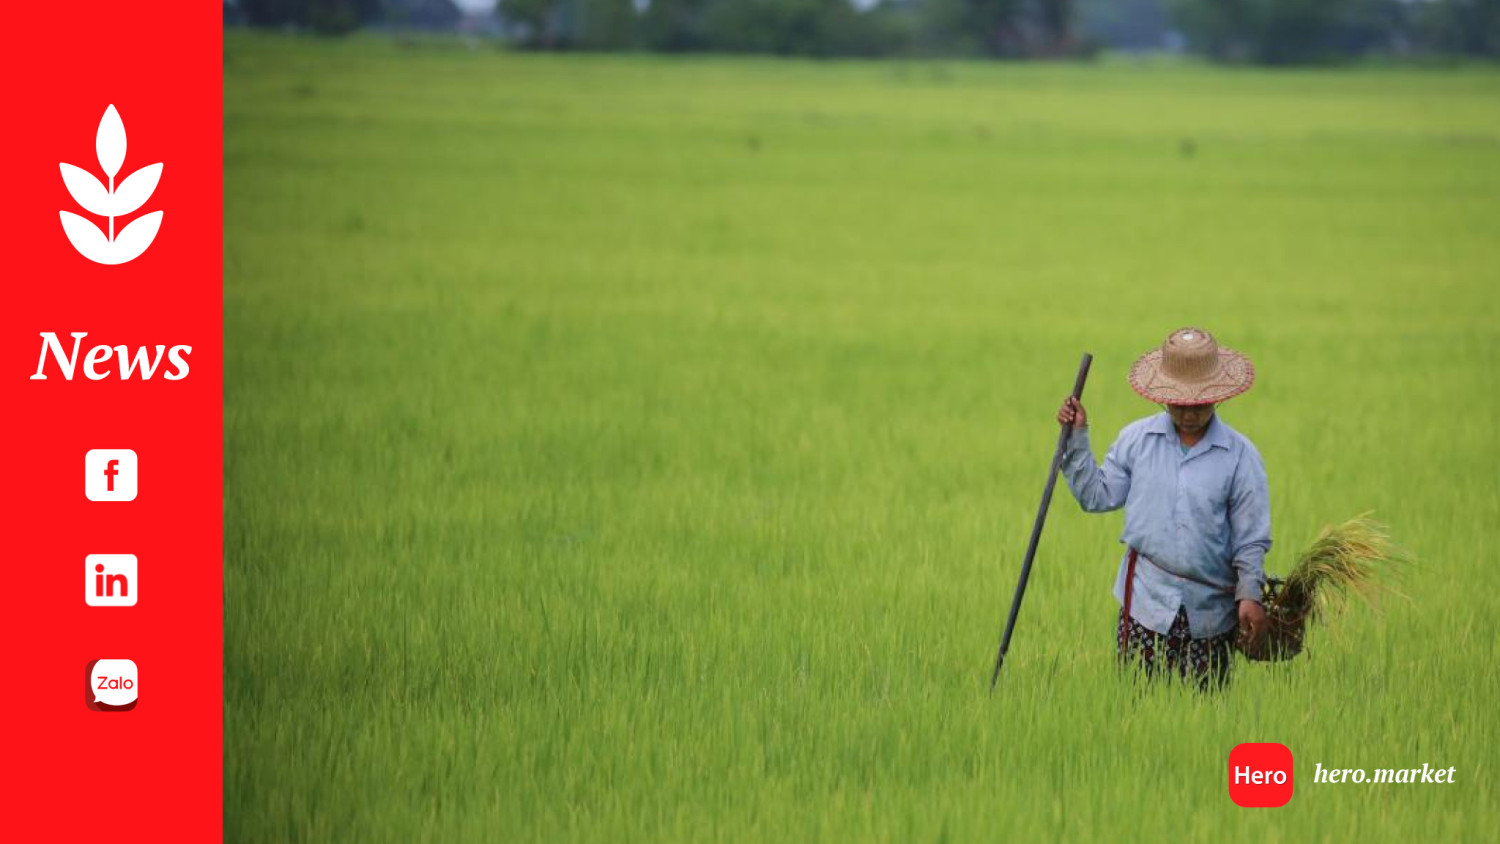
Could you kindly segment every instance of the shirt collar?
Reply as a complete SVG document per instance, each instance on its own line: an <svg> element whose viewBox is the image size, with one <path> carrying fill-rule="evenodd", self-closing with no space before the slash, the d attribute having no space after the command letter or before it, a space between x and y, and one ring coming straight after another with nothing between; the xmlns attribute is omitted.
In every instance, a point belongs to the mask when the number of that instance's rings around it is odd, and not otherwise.
<svg viewBox="0 0 1500 844"><path fill-rule="evenodd" d="M1172 435L1175 431L1169 414L1165 411L1161 411L1153 417L1152 424L1146 433L1154 434Z"/></svg>
<svg viewBox="0 0 1500 844"><path fill-rule="evenodd" d="M1228 431L1223 420L1217 416L1217 411L1214 418L1201 442L1206 443L1209 448L1216 447L1231 451ZM1154 416L1153 423L1146 433L1166 435L1176 437L1175 429L1170 416L1167 412L1163 411Z"/></svg>

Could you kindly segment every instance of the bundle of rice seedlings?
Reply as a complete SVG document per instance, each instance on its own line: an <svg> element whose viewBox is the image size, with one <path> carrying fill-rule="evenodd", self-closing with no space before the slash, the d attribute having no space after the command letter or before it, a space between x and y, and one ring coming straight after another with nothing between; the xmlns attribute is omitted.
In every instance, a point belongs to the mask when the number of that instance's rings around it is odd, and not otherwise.
<svg viewBox="0 0 1500 844"><path fill-rule="evenodd" d="M1396 591L1375 578L1381 571L1411 563L1409 553L1391 541L1385 525L1372 519L1366 513L1337 525L1325 526L1286 578L1268 578L1262 599L1271 625L1268 634L1254 653L1242 644L1241 649L1251 660L1270 661L1289 659L1301 652L1308 621L1326 618L1330 611L1340 609L1355 595L1372 604L1381 591Z"/></svg>

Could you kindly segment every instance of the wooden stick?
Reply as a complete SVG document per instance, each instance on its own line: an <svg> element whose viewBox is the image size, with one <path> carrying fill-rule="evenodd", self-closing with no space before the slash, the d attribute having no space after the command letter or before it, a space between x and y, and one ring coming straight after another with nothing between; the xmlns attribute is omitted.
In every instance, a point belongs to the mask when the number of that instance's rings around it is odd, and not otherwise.
<svg viewBox="0 0 1500 844"><path fill-rule="evenodd" d="M1030 537L1023 564L992 673L990 691L993 692L1010 643L1020 607L1022 602L1061 464L1072 428L1072 424L1063 424L1060 433L1037 514ZM1092 360L1091 354L1085 353L1082 358L1071 396L1075 399L1081 399Z"/></svg>

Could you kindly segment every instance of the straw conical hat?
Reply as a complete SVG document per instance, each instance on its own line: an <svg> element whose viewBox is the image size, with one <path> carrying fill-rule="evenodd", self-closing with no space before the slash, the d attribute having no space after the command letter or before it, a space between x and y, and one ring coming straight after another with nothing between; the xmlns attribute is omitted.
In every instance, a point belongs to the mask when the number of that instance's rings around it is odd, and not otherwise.
<svg viewBox="0 0 1500 844"><path fill-rule="evenodd" d="M1129 378L1132 387L1138 394L1156 403L1192 405L1220 402L1248 390L1254 381L1255 374L1253 364L1242 354L1218 345L1210 333L1197 328L1180 328L1171 333L1161 347L1141 356L1132 367Z"/></svg>

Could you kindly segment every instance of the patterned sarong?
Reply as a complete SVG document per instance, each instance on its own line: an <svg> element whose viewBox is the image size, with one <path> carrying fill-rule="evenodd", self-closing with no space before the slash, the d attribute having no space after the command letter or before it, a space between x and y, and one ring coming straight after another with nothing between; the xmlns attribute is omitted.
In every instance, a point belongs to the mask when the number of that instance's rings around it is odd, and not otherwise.
<svg viewBox="0 0 1500 844"><path fill-rule="evenodd" d="M1192 639L1184 607L1180 607L1168 633L1164 635L1151 630L1133 619L1128 620L1122 607L1117 622L1116 638L1117 652L1122 664L1135 668L1137 674L1150 679L1165 677L1195 682L1200 691L1223 688L1228 684L1233 661L1237 632L1233 630L1208 639Z"/></svg>

